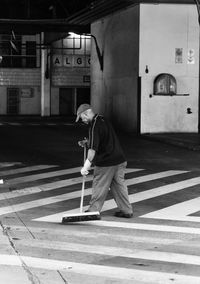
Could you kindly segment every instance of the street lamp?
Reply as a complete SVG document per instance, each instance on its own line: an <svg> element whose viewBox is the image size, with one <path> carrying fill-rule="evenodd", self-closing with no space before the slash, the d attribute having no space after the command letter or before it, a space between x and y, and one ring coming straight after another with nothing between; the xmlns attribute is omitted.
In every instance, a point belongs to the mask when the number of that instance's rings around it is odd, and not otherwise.
<svg viewBox="0 0 200 284"><path fill-rule="evenodd" d="M91 34L90 35L94 40L97 54L100 66L101 71L103 71L103 52L102 50L102 54L99 48L97 40L95 36Z"/></svg>
<svg viewBox="0 0 200 284"><path fill-rule="evenodd" d="M101 53L96 37L94 35L90 34L78 34L73 32L69 32L69 35L74 36L78 35L79 36L83 35L85 36L89 36L93 38L94 40L95 45L98 58L100 66L100 70L103 71L103 50Z"/></svg>

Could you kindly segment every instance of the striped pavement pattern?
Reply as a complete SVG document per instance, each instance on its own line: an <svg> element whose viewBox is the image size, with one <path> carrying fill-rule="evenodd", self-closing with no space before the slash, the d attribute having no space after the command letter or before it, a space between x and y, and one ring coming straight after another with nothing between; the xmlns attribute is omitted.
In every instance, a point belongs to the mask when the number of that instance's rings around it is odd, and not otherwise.
<svg viewBox="0 0 200 284"><path fill-rule="evenodd" d="M109 283L132 284L146 283L151 284L161 283L200 284L200 228L192 223L188 226L184 223L159 223L153 221L159 218L149 217L155 211L145 214L145 207L141 218L126 220L103 217L100 221L81 222L77 225L59 225L62 216L68 213L76 212L78 208L71 209L66 211L66 202L62 212L55 212L55 204L65 201L69 202L73 199L80 199L80 188L82 177L77 177L80 167L69 169L60 169L55 165L40 165L28 167L15 163L0 165L0 178L3 172L6 187L17 185L18 189L11 192L0 186L0 219L10 214L53 204L51 215L47 215L42 211L43 216L31 219L28 227L16 224L7 227L2 225L0 229L1 234L6 232L8 237L12 242L16 252L12 254L0 252L0 267L28 267L41 283L61 283L105 284ZM200 184L200 177L194 177L187 171L170 170L150 173L142 169L134 169L128 168L126 180L128 187L146 183L145 189L135 193L130 193L130 199L133 204L175 193L182 193L182 190L190 189ZM187 202L192 202L186 206L180 203L171 206L178 206L178 212L191 213L188 208L192 206L193 199L196 205L195 211L199 209L196 197ZM106 201L103 212L116 208L115 202L111 199ZM88 176L85 196L91 195L91 183L92 177ZM20 184L37 181L37 185L33 186L20 188ZM164 210L168 213L167 208L160 209L161 219L167 220ZM153 181L160 182L154 187L147 185ZM51 196L42 197L42 193L51 193ZM48 222L51 226L43 227L44 222ZM47 277L49 272L52 276L52 282ZM55 177L60 180L49 181ZM167 178L168 182L162 182ZM169 181L171 176L173 182ZM9 201L7 206L5 200ZM68 179L65 175L70 175Z"/></svg>

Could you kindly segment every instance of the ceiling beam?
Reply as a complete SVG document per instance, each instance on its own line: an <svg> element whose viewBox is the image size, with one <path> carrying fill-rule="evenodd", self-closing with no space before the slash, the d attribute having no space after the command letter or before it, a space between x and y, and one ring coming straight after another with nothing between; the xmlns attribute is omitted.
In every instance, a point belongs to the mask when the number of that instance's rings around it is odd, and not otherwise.
<svg viewBox="0 0 200 284"><path fill-rule="evenodd" d="M52 19L48 20L30 20L8 19L0 19L0 31L1 33L5 33L9 32L13 30L17 33L25 33L32 34L30 33L49 32L69 32L71 31L79 33L89 33L90 31L90 25L69 24L65 19L55 20Z"/></svg>
<svg viewBox="0 0 200 284"><path fill-rule="evenodd" d="M71 16L67 18L68 22L72 24L90 24L96 20L100 19L112 13L126 8L129 7L141 4L190 4L194 4L195 6L195 0L98 0L96 1L95 1L86 9L81 10Z"/></svg>

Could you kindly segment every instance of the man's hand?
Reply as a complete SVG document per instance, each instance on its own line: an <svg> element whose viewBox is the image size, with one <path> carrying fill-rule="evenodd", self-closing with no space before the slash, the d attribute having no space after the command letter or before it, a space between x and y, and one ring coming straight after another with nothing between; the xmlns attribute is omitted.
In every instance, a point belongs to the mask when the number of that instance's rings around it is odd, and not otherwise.
<svg viewBox="0 0 200 284"><path fill-rule="evenodd" d="M85 176L88 175L89 171L87 170L83 167L81 170L81 175Z"/></svg>
<svg viewBox="0 0 200 284"><path fill-rule="evenodd" d="M89 170L91 166L91 163L87 158L82 169L81 170L81 175L85 176L86 175L89 173Z"/></svg>
<svg viewBox="0 0 200 284"><path fill-rule="evenodd" d="M78 145L81 147L83 147L87 146L88 142L88 139L86 138L83 139L85 140L78 141Z"/></svg>

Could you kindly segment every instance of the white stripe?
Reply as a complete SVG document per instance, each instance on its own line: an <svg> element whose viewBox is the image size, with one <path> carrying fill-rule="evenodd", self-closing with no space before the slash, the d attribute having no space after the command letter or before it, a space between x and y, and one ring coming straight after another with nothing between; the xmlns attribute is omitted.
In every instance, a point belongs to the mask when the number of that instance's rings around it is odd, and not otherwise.
<svg viewBox="0 0 200 284"><path fill-rule="evenodd" d="M19 177L18 178L6 179L7 183L11 185L11 184L15 184L20 183L33 181L41 179L45 179L46 178L59 176L63 175L76 173L80 172L81 167L74 167L76 168L63 169L63 170L48 172L49 173L44 173L32 175ZM127 173L135 170L132 169L127 169ZM140 170L141 169L136 169L136 171Z"/></svg>
<svg viewBox="0 0 200 284"><path fill-rule="evenodd" d="M147 229L147 234L138 234L140 235L134 234L127 234L127 230L120 230L120 234L118 228L118 234L106 235L103 230L102 232L98 231L98 236L101 240L105 240L110 242L114 241L118 243L125 242L134 243L134 247L141 248L141 246L144 247L144 243L156 245L160 244L163 245L175 244L178 245L180 241L180 234L178 231L178 239L177 234L172 238L167 238L166 235L161 238L159 233L156 237L154 233L150 235L149 234ZM45 241L47 235L53 239L57 239L57 235L61 235L67 237L72 235L71 230L62 230L62 226L58 227L54 230L48 228L38 227L29 226L29 230L34 234L32 235L37 234L38 238L41 239L45 238ZM85 231L81 230L81 237L87 241L87 238L90 243L94 243L97 236L96 230L89 230ZM28 231L26 227L18 225L9 225L10 229L21 234ZM81 223L73 232L73 237L80 239L80 229ZM89 222L89 227L91 224Z"/></svg>
<svg viewBox="0 0 200 284"><path fill-rule="evenodd" d="M127 186L132 184L136 184L140 183L154 180L158 179L172 176L186 173L189 171L182 171L176 170L178 171L172 170L168 170L170 171L165 171L157 173L147 175L140 177L130 179L127 181L126 182Z"/></svg>
<svg viewBox="0 0 200 284"><path fill-rule="evenodd" d="M76 173L80 171L80 167L76 167L76 168L63 169L63 170L48 172L49 173L44 173L32 175L19 177L18 178L6 179L7 183L11 185L12 184L23 183L37 180L41 179L45 179L46 178L59 176L67 174L71 174Z"/></svg>
<svg viewBox="0 0 200 284"><path fill-rule="evenodd" d="M200 235L200 228L190 227L185 227L173 226L163 225L157 224L159 225L152 224L148 224L124 222L119 222L107 221L100 220L96 221L87 221L87 225L105 227L130 229L137 230L153 231L164 232L179 233L188 234L196 234ZM82 222L78 222L79 225L83 224L84 225L86 223ZM61 218L59 221L61 222Z"/></svg>
<svg viewBox="0 0 200 284"><path fill-rule="evenodd" d="M28 257L24 256L20 256L20 259L24 262L26 266L36 268L52 270L60 270L64 271L68 273L77 273L86 275L90 275L102 277L119 279L124 280L141 281L145 281L148 279L149 283L170 283L172 278L174 283L179 284L200 284L200 277L191 276L183 275L179 275L172 273L157 272L153 271L148 271L116 267L100 265L64 261L47 259L43 258ZM22 266L19 263L19 257L11 255L12 256L4 255L0 255L0 264L7 265L17 265Z"/></svg>
<svg viewBox="0 0 200 284"><path fill-rule="evenodd" d="M14 169L7 170L3 171L0 171L0 176L3 177L1 176L12 175L22 173L24 173L32 171L42 170L51 168L55 167L59 167L55 165L37 165L35 166L25 167Z"/></svg>
<svg viewBox="0 0 200 284"><path fill-rule="evenodd" d="M67 193L58 195L51 197L43 198L32 201L22 203L18 204L12 204L12 206L2 207L0 209L0 215L8 214L14 212L22 211L23 210L32 208L63 201L78 197L80 196L80 192L70 192L72 193ZM151 195L156 196L157 196L157 190L156 188L152 190L147 191L139 193L133 194L130 195L130 201L134 203L138 196L142 195L142 199L141 197L138 197L142 200L151 198ZM53 218L53 220L55 215L57 222L59 217L60 219L63 214L69 214L79 212L80 208L75 208L77 209L69 210L68 212L64 212L56 214L50 217L49 216L40 218L36 220L42 221L46 221L52 218ZM110 200L106 201L103 208L104 211L110 209L117 207L113 199ZM90 188L89 188L85 190L85 196L91 194L92 189ZM132 179L128 179L127 181L131 184L133 184L134 180L134 178ZM174 171L174 175L176 174L180 174L180 171ZM160 195L164 194L162 190L159 195ZM150 193L148 198L147 198L148 194L149 191L152 192ZM172 190L175 191L177 189L175 188ZM171 184L170 191L171 190L172 185ZM170 171L172 176L172 171ZM166 172L161 173L165 173L166 175ZM158 176L160 177L159 173ZM138 184L138 179L137 182Z"/></svg>
<svg viewBox="0 0 200 284"><path fill-rule="evenodd" d="M22 165L22 163L20 162L15 162L11 163L7 162L1 162L0 164L0 168L5 167L9 167L17 165Z"/></svg>
<svg viewBox="0 0 200 284"><path fill-rule="evenodd" d="M38 193L44 191L48 191L60 188L77 184L82 182L82 177L77 177L79 178L75 178L58 181L49 183L43 184L39 186L30 187L22 189L16 190L9 192L0 193L0 200L2 200L17 197L31 194ZM144 169L135 169L127 168L125 172L128 173L129 173L141 171ZM92 180L94 178L90 175L88 175L86 181L88 182ZM74 197L78 197L81 195L79 194L75 193Z"/></svg>
<svg viewBox="0 0 200 284"><path fill-rule="evenodd" d="M37 248L44 249L49 249L65 251L69 251L82 252L92 254L98 254L102 255L119 257L143 259L147 260L160 261L172 263L177 263L193 265L200 265L200 256L185 254L157 251L150 250L132 249L122 247L118 247L94 245L89 245L76 243L66 242L53 241L43 240L45 241L37 240L20 240L15 243L18 245Z"/></svg>
<svg viewBox="0 0 200 284"><path fill-rule="evenodd" d="M80 196L80 192L78 191L75 192L67 193L51 197L38 199L33 201L25 202L17 204L12 204L11 206L1 207L0 210L0 215L8 214L14 212L18 212L24 210L41 206L43 206L54 203L72 199L75 198L79 198ZM85 190L85 196L87 195L91 195L91 188L89 188ZM6 193L2 193L5 197L6 199Z"/></svg>
<svg viewBox="0 0 200 284"><path fill-rule="evenodd" d="M142 216L140 217L149 218L163 219L172 220L185 221L196 222L200 222L200 217L196 216L186 216L199 211L200 211L200 197L173 205L166 208L149 213Z"/></svg>
<svg viewBox="0 0 200 284"><path fill-rule="evenodd" d="M138 202L152 198L176 191L180 190L184 188L192 186L195 184L199 184L200 182L200 177L198 177L198 178L185 180L183 181L151 189L152 190L147 190L133 194L129 194L129 198L130 202L134 204L134 203ZM63 216L74 213L76 213L79 211L79 207L75 209L66 211L55 214L50 215L40 218L34 220L38 221L55 222L60 222ZM104 205L102 209L102 212L116 208L116 204L114 200L113 199L105 201ZM139 183L139 178L132 178L134 179L130 179L126 180L127 184L131 185ZM147 181L147 179L145 175L144 179L140 176L141 180L140 182ZM167 173L165 172L158 174L159 178L163 175ZM177 172L173 174L180 174L179 170ZM85 196L89 194L87 194L87 190L85 190ZM84 207L83 210L86 210L86 207ZM172 175L172 170L170 174ZM148 175L149 177L150 179L150 175ZM155 176L154 174L154 178L155 180Z"/></svg>

